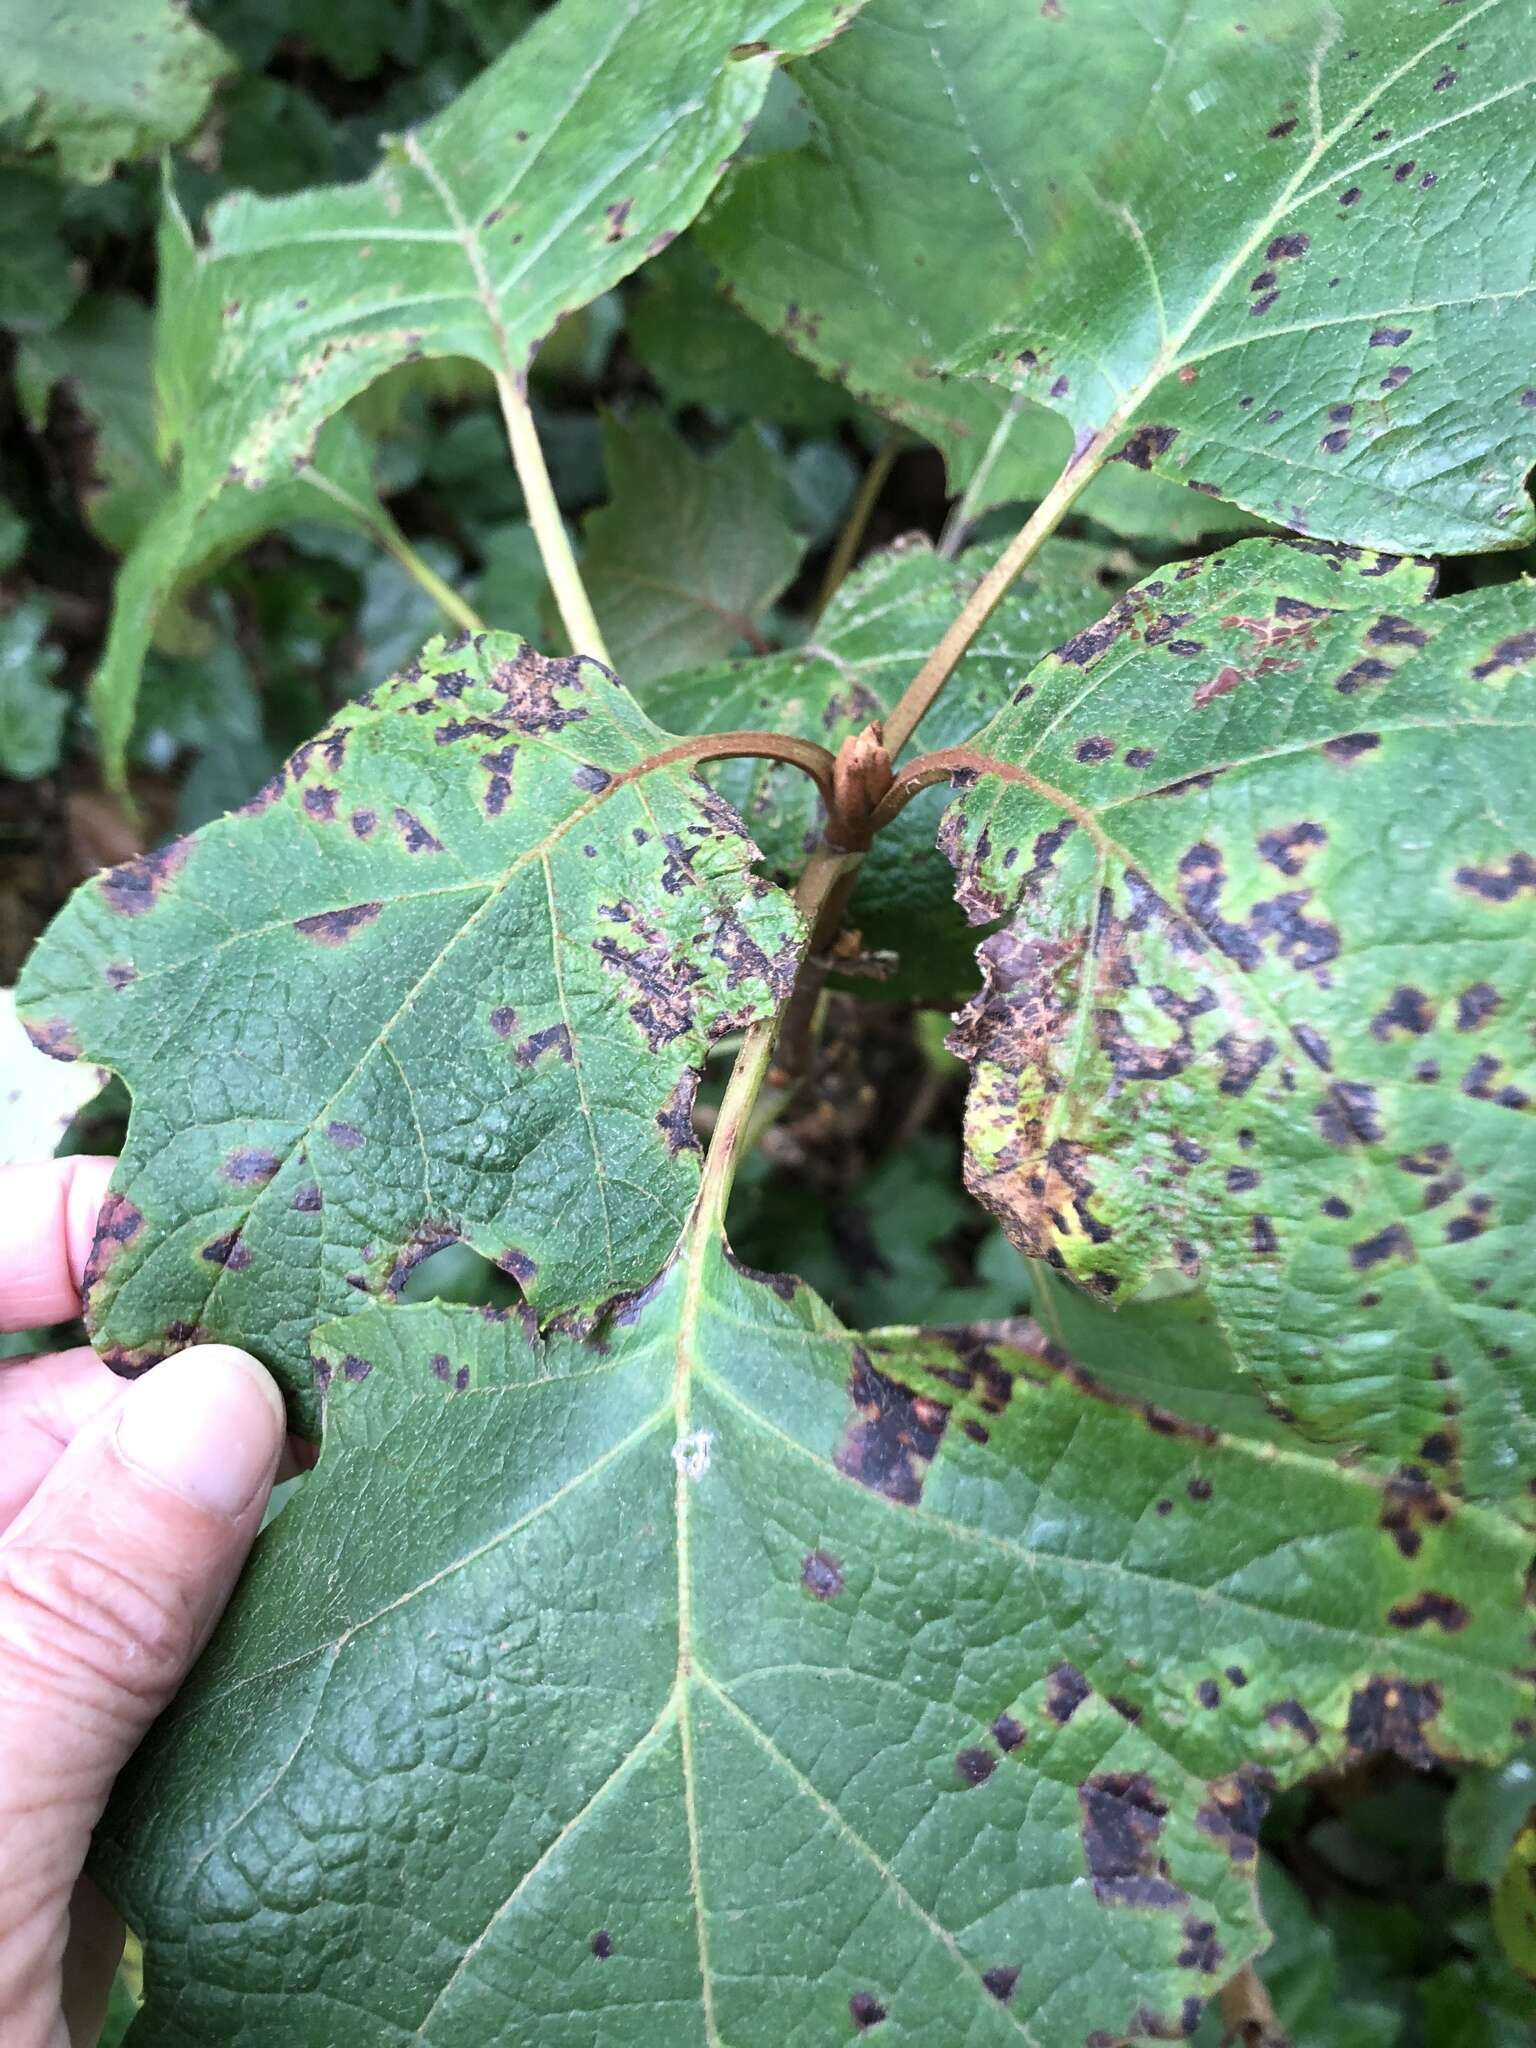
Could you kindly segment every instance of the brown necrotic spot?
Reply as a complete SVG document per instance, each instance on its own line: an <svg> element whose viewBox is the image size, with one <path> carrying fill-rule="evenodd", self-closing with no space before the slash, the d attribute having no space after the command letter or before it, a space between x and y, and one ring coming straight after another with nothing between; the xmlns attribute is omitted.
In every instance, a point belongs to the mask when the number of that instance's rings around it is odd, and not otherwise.
<svg viewBox="0 0 1536 2048"><path fill-rule="evenodd" d="M337 946L345 943L380 915L383 905L378 901L359 903L294 920L294 930L321 945Z"/></svg>
<svg viewBox="0 0 1536 2048"><path fill-rule="evenodd" d="M1412 330L1407 328L1383 326L1374 330L1369 337L1369 345L1373 347L1397 347L1411 338Z"/></svg>
<svg viewBox="0 0 1536 2048"><path fill-rule="evenodd" d="M1410 1599L1398 1603L1389 1610L1388 1622L1398 1629L1413 1630L1432 1625L1448 1633L1458 1632L1467 1626L1470 1619L1469 1612L1461 1602L1441 1592L1425 1588Z"/></svg>
<svg viewBox="0 0 1536 2048"><path fill-rule="evenodd" d="M562 701L562 693L579 697L585 688L581 662L575 658L549 659L524 646L513 659L498 663L490 675L491 684L505 699L507 720L521 732L530 735L557 732L589 715L586 706Z"/></svg>
<svg viewBox="0 0 1536 2048"><path fill-rule="evenodd" d="M1261 1768L1244 1765L1231 1775L1218 1778L1211 1783L1209 1800L1196 1810L1196 1827L1224 1846L1233 1862L1246 1863L1256 1858L1259 1832L1273 1787L1273 1777Z"/></svg>
<svg viewBox="0 0 1536 2048"><path fill-rule="evenodd" d="M304 790L302 798L302 808L311 819L318 821L330 821L336 819L339 795L335 788L324 785L311 785Z"/></svg>
<svg viewBox="0 0 1536 2048"><path fill-rule="evenodd" d="M1178 435L1179 430L1172 426L1148 423L1136 428L1112 459L1125 462L1134 467L1145 470L1150 468L1153 461L1167 452Z"/></svg>
<svg viewBox="0 0 1536 2048"><path fill-rule="evenodd" d="M1020 1722L1010 1715L1003 1712L992 1723L992 1734L1002 1752L1010 1753L1024 1744L1027 1738L1026 1731Z"/></svg>
<svg viewBox="0 0 1536 2048"><path fill-rule="evenodd" d="M611 1934L607 1929L599 1929L592 1934L589 1945L591 1953L599 1959L607 1959L612 1955L614 1946Z"/></svg>
<svg viewBox="0 0 1536 2048"><path fill-rule="evenodd" d="M1506 903L1514 900L1526 890L1536 891L1536 859L1524 851L1512 853L1504 862L1485 866L1463 866L1457 869L1455 878L1458 887L1489 902Z"/></svg>
<svg viewBox="0 0 1536 2048"><path fill-rule="evenodd" d="M414 814L400 806L394 806L393 813L395 825L407 852L413 855L427 853L439 853L444 850L441 842Z"/></svg>
<svg viewBox="0 0 1536 2048"><path fill-rule="evenodd" d="M1392 1752L1419 1769L1431 1769L1438 1760L1424 1733L1439 1712L1443 1701L1439 1686L1432 1683L1420 1685L1401 1678L1377 1676L1351 1696L1345 1733L1350 1749L1357 1757Z"/></svg>
<svg viewBox="0 0 1536 2048"><path fill-rule="evenodd" d="M108 870L99 883L101 894L108 908L117 915L135 917L143 914L154 906L168 881L185 864L191 849L191 839L182 837L153 852Z"/></svg>
<svg viewBox="0 0 1536 2048"><path fill-rule="evenodd" d="M1257 849L1261 857L1290 878L1299 875L1309 859L1327 842L1327 830L1315 821L1303 820L1264 832L1257 840Z"/></svg>
<svg viewBox="0 0 1536 2048"><path fill-rule="evenodd" d="M1095 1896L1100 1904L1165 1909L1187 1904L1187 1895L1169 1880L1167 1861L1159 1854L1159 1840L1168 1809L1146 1773L1113 1772L1089 1776L1079 1787L1082 1841Z"/></svg>
<svg viewBox="0 0 1536 2048"><path fill-rule="evenodd" d="M1370 644L1378 646L1399 646L1417 649L1427 646L1429 635L1426 630L1399 615L1385 614L1378 618L1368 630L1365 637Z"/></svg>
<svg viewBox="0 0 1536 2048"><path fill-rule="evenodd" d="M1380 746L1380 734L1368 732L1358 732L1339 736L1324 743L1322 751L1331 760L1340 764L1349 765Z"/></svg>
<svg viewBox="0 0 1536 2048"><path fill-rule="evenodd" d="M553 1054L563 1063L570 1064L573 1058L570 1031L562 1022L533 1033L513 1047L513 1058L519 1067L530 1067L546 1055Z"/></svg>
<svg viewBox="0 0 1536 2048"><path fill-rule="evenodd" d="M956 1773L966 1786L975 1787L987 1782L996 1768L997 1760L989 1751L979 1748L967 1748L957 1754L954 1761Z"/></svg>
<svg viewBox="0 0 1536 2048"><path fill-rule="evenodd" d="M694 1104L700 1076L696 1069L688 1068L680 1076L662 1109L656 1113L655 1121L664 1138L669 1154L676 1156L684 1152L697 1152L701 1149L693 1120Z"/></svg>
<svg viewBox="0 0 1536 2048"><path fill-rule="evenodd" d="M240 1233L237 1229L202 1245L199 1255L205 1262L219 1266L231 1271L243 1270L251 1264L251 1254L241 1239Z"/></svg>
<svg viewBox="0 0 1536 2048"><path fill-rule="evenodd" d="M1382 1508L1378 1521L1380 1527L1391 1536L1401 1555L1412 1559L1420 1553L1425 1530L1442 1527L1450 1518L1450 1503L1420 1466L1403 1465L1384 1483Z"/></svg>
<svg viewBox="0 0 1536 2048"><path fill-rule="evenodd" d="M1434 1010L1425 992L1411 985L1400 985L1394 989L1381 1010L1371 1019L1371 1036L1385 1043L1397 1032L1410 1036L1426 1035L1434 1026Z"/></svg>
<svg viewBox="0 0 1536 2048"><path fill-rule="evenodd" d="M1466 1033L1478 1030L1496 1014L1503 1002L1499 994L1488 982L1479 982L1468 986L1457 996L1456 1028L1459 1032Z"/></svg>
<svg viewBox="0 0 1536 2048"><path fill-rule="evenodd" d="M852 1480L904 1505L913 1505L920 1499L923 1482L947 1424L949 1411L944 1404L916 1393L875 1369L863 1347L855 1346L848 1390L856 1412L834 1457L837 1469Z"/></svg>
<svg viewBox="0 0 1536 2048"><path fill-rule="evenodd" d="M1189 1917L1183 1923L1182 1930L1184 1945L1177 1958L1178 1965L1183 1968L1197 1970L1206 1975L1217 1975L1225 1958L1225 1950L1217 1938L1214 1923Z"/></svg>
<svg viewBox="0 0 1536 2048"><path fill-rule="evenodd" d="M862 2030L867 2030L876 2026L887 2018L887 2008L873 1993L861 1991L853 1994L849 2000L849 2013L855 2025Z"/></svg>
<svg viewBox="0 0 1536 2048"><path fill-rule="evenodd" d="M280 1169L281 1161L277 1155L268 1150L252 1147L240 1147L228 1154L222 1164L223 1176L237 1186L263 1186L273 1178Z"/></svg>
<svg viewBox="0 0 1536 2048"><path fill-rule="evenodd" d="M844 1577L839 1561L825 1550L816 1550L807 1554L802 1562L801 1578L804 1589L818 1600L831 1600L843 1591Z"/></svg>
<svg viewBox="0 0 1536 2048"><path fill-rule="evenodd" d="M294 1210L303 1213L319 1213L323 1205L321 1190L314 1181L306 1181L295 1190L291 1205Z"/></svg>
<svg viewBox="0 0 1536 2048"><path fill-rule="evenodd" d="M1212 1710L1219 1706L1221 1698L1220 1686L1216 1680L1208 1678L1199 1682L1196 1688L1196 1700L1203 1709Z"/></svg>
<svg viewBox="0 0 1536 2048"><path fill-rule="evenodd" d="M82 1276L82 1291L88 1296L123 1248L136 1237L144 1222L143 1213L127 1197L116 1191L109 1191L104 1198L99 1212L95 1234Z"/></svg>
<svg viewBox="0 0 1536 2048"><path fill-rule="evenodd" d="M1065 1725L1082 1704L1091 1696L1092 1688L1083 1673L1071 1663L1062 1661L1047 1674L1044 1710L1048 1717L1059 1725Z"/></svg>
<svg viewBox="0 0 1536 2048"><path fill-rule="evenodd" d="M1365 1082L1338 1081L1331 1084L1313 1113L1324 1141L1341 1149L1378 1142L1384 1136L1374 1088Z"/></svg>
<svg viewBox="0 0 1536 2048"><path fill-rule="evenodd" d="M516 1246L506 1248L496 1256L494 1263L499 1270L518 1282L520 1286L527 1288L536 1278L538 1270L537 1262Z"/></svg>
<svg viewBox="0 0 1536 2048"><path fill-rule="evenodd" d="M333 1120L327 1123L324 1134L334 1144L345 1151L353 1151L362 1147L366 1141L362 1132L355 1126L346 1122Z"/></svg>
<svg viewBox="0 0 1536 2048"><path fill-rule="evenodd" d="M66 1063L79 1059L83 1050L71 1021L61 1017L26 1021L24 1026L28 1039L42 1053Z"/></svg>
<svg viewBox="0 0 1536 2048"><path fill-rule="evenodd" d="M1350 1263L1356 1271L1366 1271L1393 1259L1412 1261L1416 1257L1411 1237L1402 1223L1394 1222L1369 1238L1357 1242L1349 1248Z"/></svg>
<svg viewBox="0 0 1536 2048"><path fill-rule="evenodd" d="M1231 1097L1239 1097L1246 1094L1267 1064L1274 1058L1277 1048L1274 1039L1246 1040L1229 1033L1215 1041L1213 1049L1222 1066L1222 1075L1218 1085L1220 1093Z"/></svg>
<svg viewBox="0 0 1536 2048"><path fill-rule="evenodd" d="M1294 1732L1309 1748L1319 1741L1319 1731L1315 1722L1298 1700L1287 1698L1276 1702L1265 1709L1264 1718L1273 1729Z"/></svg>
<svg viewBox="0 0 1536 2048"><path fill-rule="evenodd" d="M1014 1966L995 1966L982 1972L982 1984L989 1994L1000 2002L1007 2003L1013 1995L1020 1972L1019 1968Z"/></svg>
<svg viewBox="0 0 1536 2048"><path fill-rule="evenodd" d="M1080 742L1074 753L1078 762L1089 765L1098 764L1111 758L1114 752L1114 742L1105 735L1093 735Z"/></svg>

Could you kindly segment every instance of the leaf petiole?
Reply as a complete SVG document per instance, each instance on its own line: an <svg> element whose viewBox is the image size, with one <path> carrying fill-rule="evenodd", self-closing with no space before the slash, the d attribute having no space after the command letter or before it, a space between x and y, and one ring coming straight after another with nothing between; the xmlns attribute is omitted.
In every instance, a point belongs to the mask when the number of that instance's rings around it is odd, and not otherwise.
<svg viewBox="0 0 1536 2048"><path fill-rule="evenodd" d="M496 373L496 383L511 454L540 554L573 653L594 657L611 669L612 663L576 561L555 495L527 396L511 375L503 371Z"/></svg>

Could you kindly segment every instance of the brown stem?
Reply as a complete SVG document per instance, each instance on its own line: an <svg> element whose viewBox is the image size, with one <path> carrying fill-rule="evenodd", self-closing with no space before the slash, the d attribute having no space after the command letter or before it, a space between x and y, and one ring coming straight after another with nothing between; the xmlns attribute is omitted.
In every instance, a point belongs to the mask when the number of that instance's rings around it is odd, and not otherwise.
<svg viewBox="0 0 1536 2048"><path fill-rule="evenodd" d="M817 1005L831 967L830 950L840 928L855 885L863 854L832 848L825 840L812 857L812 866L823 857L844 863L818 901L811 937L792 993L782 1015L772 1077L776 1086L786 1087L806 1073L810 1063Z"/></svg>
<svg viewBox="0 0 1536 2048"><path fill-rule="evenodd" d="M900 753L997 604L1096 473L1104 451L1119 430L1118 421L1100 430L1074 457L1001 556L983 578L885 721L886 743L893 758Z"/></svg>
<svg viewBox="0 0 1536 2048"><path fill-rule="evenodd" d="M868 829L871 834L881 831L923 790L964 770L983 772L997 765L971 747L963 745L919 756L903 768L895 777L888 791L869 816Z"/></svg>
<svg viewBox="0 0 1536 2048"><path fill-rule="evenodd" d="M759 758L775 760L797 766L813 780L829 813L835 804L836 778L836 759L829 750L812 741L766 731L740 730L689 738L647 760L647 769L682 760L698 761L734 758Z"/></svg>
<svg viewBox="0 0 1536 2048"><path fill-rule="evenodd" d="M870 516L889 477L896 458L903 444L903 437L893 434L881 443L865 472L827 565L812 615L817 623L853 565Z"/></svg>

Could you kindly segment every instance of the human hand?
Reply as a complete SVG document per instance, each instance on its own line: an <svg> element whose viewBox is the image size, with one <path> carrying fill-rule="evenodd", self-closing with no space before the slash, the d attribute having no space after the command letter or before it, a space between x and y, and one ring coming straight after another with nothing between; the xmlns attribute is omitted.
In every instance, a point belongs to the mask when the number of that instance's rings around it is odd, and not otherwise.
<svg viewBox="0 0 1536 2048"><path fill-rule="evenodd" d="M88 1347L0 1363L0 2038L8 2048L59 2048L96 2041L122 1942L122 1923L82 1871L90 1836L117 1774L189 1669L223 1608L255 1534L284 1448L283 1406L275 1384L251 1357L226 1345L189 1348L132 1385L112 1375ZM83 1157L0 1169L0 1328L13 1330L63 1321L78 1313L81 1281L113 1160Z"/></svg>

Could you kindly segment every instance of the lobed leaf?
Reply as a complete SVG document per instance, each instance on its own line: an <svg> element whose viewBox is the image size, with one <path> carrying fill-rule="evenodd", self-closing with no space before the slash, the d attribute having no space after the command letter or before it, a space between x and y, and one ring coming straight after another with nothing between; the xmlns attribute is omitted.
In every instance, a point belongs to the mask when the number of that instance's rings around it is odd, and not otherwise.
<svg viewBox="0 0 1536 2048"><path fill-rule="evenodd" d="M51 679L65 659L61 648L43 639L49 624L47 609L37 600L25 600L0 617L0 773L27 781L52 772L58 766L71 702L68 694Z"/></svg>
<svg viewBox="0 0 1536 2048"><path fill-rule="evenodd" d="M1536 1475L1530 1220L1536 1161L1532 1098L1536 881L1526 828L1536 753L1536 635L1526 588L1507 584L1429 605L1423 565L1326 545L1255 541L1140 584L1106 618L1044 661L975 744L972 787L947 814L941 836L972 921L1007 920L979 949L985 981L952 1041L974 1068L967 1120L968 1183L1022 1247L1115 1304L1199 1293L1223 1347L1288 1422L1316 1440L1426 1465L1475 1498L1513 1503Z"/></svg>
<svg viewBox="0 0 1536 2048"><path fill-rule="evenodd" d="M998 550L977 548L951 563L915 536L870 559L838 590L809 640L794 651L682 673L641 687L641 699L658 721L683 731L715 731L766 726L816 740L832 750L890 710ZM955 912L951 875L933 842L944 799L936 792L921 794L875 842L865 861L848 916L868 947L898 955L898 970L888 982L860 981L860 992L959 1000L974 983L973 949ZM1055 539L1044 548L974 640L956 674L915 734L909 753L966 741L984 724L1017 675L1100 616L1113 566L1103 549ZM775 880L796 875L820 829L820 807L814 789L799 772L776 763L745 759L712 766L709 780L747 820Z"/></svg>
<svg viewBox="0 0 1536 2048"><path fill-rule="evenodd" d="M1061 413L1096 464L1118 443L1119 460L1295 529L1380 547L1456 551L1519 546L1536 528L1522 482L1536 452L1530 361L1536 322L1529 130L1536 50L1533 1L1275 0L1260 11L1235 0L1087 0L1019 9L1009 0L976 0L935 23L919 0L875 0L853 40L796 72L822 126L820 150L744 170L705 242L747 309L845 368L851 386L952 446L959 435L978 462L1003 400L943 379L947 368L996 374L1028 400L1024 447L1038 440L1036 405Z"/></svg>
<svg viewBox="0 0 1536 2048"><path fill-rule="evenodd" d="M1270 1790L1310 1771L1393 1749L1413 1762L1501 1752L1529 1704L1520 1598L1527 1545L1501 1518L1446 1506L1411 1557L1394 1538L1394 1494L1358 1473L1245 1446L1103 1394L1086 1376L1022 1350L911 1332L851 1337L801 1285L737 1268L717 1237L692 1231L677 1262L587 1339L464 1307L372 1308L321 1335L330 1401L321 1467L266 1537L211 1652L134 1761L97 1839L98 1871L147 1940L147 2042L360 2043L769 2044L860 2035L939 2048L1185 2035L1209 1993L1265 1940L1253 1892L1257 1829Z"/></svg>
<svg viewBox="0 0 1536 2048"><path fill-rule="evenodd" d="M200 120L218 79L232 67L225 51L175 0L117 0L105 7L88 0L7 0L0 17L7 60L0 74L0 122L17 123L26 148L54 147L62 176L94 183L107 178L122 159L145 155L183 138Z"/></svg>
<svg viewBox="0 0 1536 2048"><path fill-rule="evenodd" d="M497 1262L546 1313L594 1301L645 1278L673 1246L698 1181L691 1098L710 1041L770 1013L789 990L801 931L789 901L749 873L755 851L730 810L688 774L681 747L644 717L607 671L590 662L545 660L508 635L430 644L419 665L344 709L245 810L84 885L31 957L19 994L43 1049L100 1060L129 1084L135 1111L87 1282L87 1318L107 1362L133 1373L185 1344L220 1336L250 1347L279 1372L306 1424L317 1414L306 1344L315 1323L400 1286L417 1258L458 1237Z"/></svg>
<svg viewBox="0 0 1536 2048"><path fill-rule="evenodd" d="M711 456L696 455L659 410L603 421L602 442L610 499L585 520L583 576L614 664L639 688L659 677L723 656L741 643L757 640L760 617L793 580L803 549L788 520L784 469L755 429L744 429Z"/></svg>
<svg viewBox="0 0 1536 2048"><path fill-rule="evenodd" d="M1080 155L1121 145L1145 118L1135 84L1159 52L1143 8L1102 0L1071 8L1068 49L1058 33L1059 8L1021 9L1011 0L973 0L938 17L920 0L870 0L854 33L789 73L807 100L814 123L812 147L739 167L698 233L741 308L862 400L938 446L953 490L971 487L973 515L1008 500L1042 497L1072 453L1072 434L1041 404L1015 401L990 382L952 377L947 362L978 333L1001 288L1012 298L1055 214L1058 175ZM1158 542L1249 529L1249 516L1148 474L1109 470L1090 487L1081 509L1113 530ZM1166 0L1154 10L1174 23L1178 11Z"/></svg>

